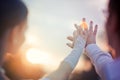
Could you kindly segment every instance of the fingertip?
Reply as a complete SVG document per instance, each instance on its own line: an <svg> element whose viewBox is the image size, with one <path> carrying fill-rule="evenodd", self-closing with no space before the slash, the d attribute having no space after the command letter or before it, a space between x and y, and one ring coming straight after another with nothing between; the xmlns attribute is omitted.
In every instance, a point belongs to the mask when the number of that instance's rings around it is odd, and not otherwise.
<svg viewBox="0 0 120 80"><path fill-rule="evenodd" d="M98 26L99 25L95 25L94 34L96 35L97 34Z"/></svg>
<svg viewBox="0 0 120 80"><path fill-rule="evenodd" d="M66 43L67 46L70 47L70 43Z"/></svg>
<svg viewBox="0 0 120 80"><path fill-rule="evenodd" d="M93 31L93 21L90 21L90 24L89 31Z"/></svg>
<svg viewBox="0 0 120 80"><path fill-rule="evenodd" d="M93 24L93 21L91 19L90 23Z"/></svg>
<svg viewBox="0 0 120 80"><path fill-rule="evenodd" d="M95 28L96 29L98 29L98 25L96 23Z"/></svg>
<svg viewBox="0 0 120 80"><path fill-rule="evenodd" d="M68 37L65 38L69 39L69 35Z"/></svg>
<svg viewBox="0 0 120 80"><path fill-rule="evenodd" d="M77 26L77 24L74 24L74 26Z"/></svg>
<svg viewBox="0 0 120 80"><path fill-rule="evenodd" d="M95 26L96 27L98 27L97 23Z"/></svg>
<svg viewBox="0 0 120 80"><path fill-rule="evenodd" d="M92 19L90 22L91 23L93 23Z"/></svg>
<svg viewBox="0 0 120 80"><path fill-rule="evenodd" d="M67 47L69 44L70 43L66 43Z"/></svg>
<svg viewBox="0 0 120 80"><path fill-rule="evenodd" d="M66 44L68 47L73 48L72 44L70 43L66 43Z"/></svg>
<svg viewBox="0 0 120 80"><path fill-rule="evenodd" d="M90 26L93 26L93 21L91 19L90 24Z"/></svg>
<svg viewBox="0 0 120 80"><path fill-rule="evenodd" d="M78 29L78 25L76 24L74 24L74 26L77 30Z"/></svg>

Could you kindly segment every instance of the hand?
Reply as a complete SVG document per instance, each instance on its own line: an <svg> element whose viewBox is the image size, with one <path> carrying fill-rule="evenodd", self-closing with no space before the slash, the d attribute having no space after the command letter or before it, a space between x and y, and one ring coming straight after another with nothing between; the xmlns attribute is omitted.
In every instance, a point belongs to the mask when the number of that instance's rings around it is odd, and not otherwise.
<svg viewBox="0 0 120 80"><path fill-rule="evenodd" d="M96 37L98 26L99 25L95 25L95 29L93 31L93 22L91 20L90 25L90 27L88 31L88 33L87 44L85 45L92 44L96 44Z"/></svg>
<svg viewBox="0 0 120 80"><path fill-rule="evenodd" d="M76 41L79 36L81 37L86 41L87 41L88 33L87 34L88 30L87 29L83 31L84 30L80 27L82 26L78 26L77 24L74 25L76 29L73 33L73 36L68 36L67 39L73 42L71 43L67 43L67 47L68 46L72 48L74 47Z"/></svg>
<svg viewBox="0 0 120 80"><path fill-rule="evenodd" d="M81 27L82 26L75 25L77 24L74 25L77 30L73 32L73 36L68 36L67 39L73 42L71 43L67 43L67 47L68 46L72 48L74 47L75 41L79 35L80 36L82 37L87 41L86 46L89 44L96 44L96 37L98 26L99 25L95 25L95 28L93 32L93 23L91 20L90 25L89 31L87 28L84 32Z"/></svg>
<svg viewBox="0 0 120 80"><path fill-rule="evenodd" d="M75 41L79 34L77 25L76 24L74 25L77 30L76 29L73 33L73 36L69 36L66 38L72 42L73 43L67 43L67 47L68 46L71 48L75 47L74 46Z"/></svg>

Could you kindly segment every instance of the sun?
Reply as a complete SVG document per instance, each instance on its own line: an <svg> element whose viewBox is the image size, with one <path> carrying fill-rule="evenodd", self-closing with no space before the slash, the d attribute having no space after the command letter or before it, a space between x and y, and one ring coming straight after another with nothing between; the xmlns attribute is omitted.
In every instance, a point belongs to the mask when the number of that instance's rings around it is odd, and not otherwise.
<svg viewBox="0 0 120 80"><path fill-rule="evenodd" d="M40 50L35 48L32 48L28 50L26 54L26 57L28 61L34 64L38 64L49 65L50 62L51 64L52 60L51 55L45 52L41 51Z"/></svg>

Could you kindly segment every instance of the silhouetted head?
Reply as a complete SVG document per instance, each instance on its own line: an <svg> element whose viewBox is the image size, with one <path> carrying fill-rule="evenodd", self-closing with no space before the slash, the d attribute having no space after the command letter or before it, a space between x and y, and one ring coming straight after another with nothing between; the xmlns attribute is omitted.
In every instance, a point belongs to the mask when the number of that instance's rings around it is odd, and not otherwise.
<svg viewBox="0 0 120 80"><path fill-rule="evenodd" d="M114 48L116 52L116 57L120 57L120 48L119 50L120 46L120 0L110 0L109 3L108 9L109 13L106 26L107 36L108 34L108 39L110 46Z"/></svg>
<svg viewBox="0 0 120 80"><path fill-rule="evenodd" d="M17 51L20 47L24 41L25 37L24 39L24 34L27 27L27 18L28 12L27 8L24 3L20 0L0 0L0 61L1 59L5 53L16 53Z"/></svg>

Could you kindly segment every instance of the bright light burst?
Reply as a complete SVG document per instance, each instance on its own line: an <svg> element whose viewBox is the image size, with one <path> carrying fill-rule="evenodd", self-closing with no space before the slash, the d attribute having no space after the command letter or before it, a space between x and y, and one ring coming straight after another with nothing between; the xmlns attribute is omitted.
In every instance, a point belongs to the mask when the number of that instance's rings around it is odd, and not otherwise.
<svg viewBox="0 0 120 80"><path fill-rule="evenodd" d="M38 49L34 48L32 48L28 50L26 54L27 60L32 63L34 64L38 64L49 65L52 61L52 60L51 56L47 53L43 52Z"/></svg>

